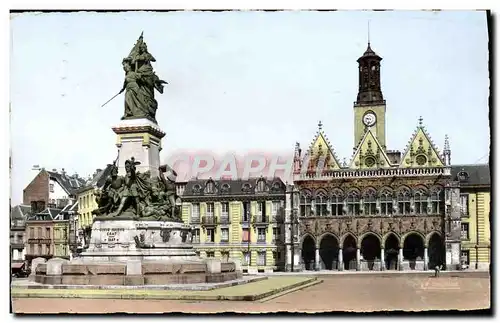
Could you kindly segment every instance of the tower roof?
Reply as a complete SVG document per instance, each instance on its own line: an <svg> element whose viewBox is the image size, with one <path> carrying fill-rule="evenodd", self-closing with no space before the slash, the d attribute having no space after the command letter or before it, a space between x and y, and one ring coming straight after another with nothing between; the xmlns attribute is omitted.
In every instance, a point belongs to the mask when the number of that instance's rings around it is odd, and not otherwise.
<svg viewBox="0 0 500 323"><path fill-rule="evenodd" d="M363 54L358 60L358 62L361 60L368 58L375 58L379 60L382 60L382 58L375 53L372 49L370 45L370 42L368 42L368 44L367 48Z"/></svg>

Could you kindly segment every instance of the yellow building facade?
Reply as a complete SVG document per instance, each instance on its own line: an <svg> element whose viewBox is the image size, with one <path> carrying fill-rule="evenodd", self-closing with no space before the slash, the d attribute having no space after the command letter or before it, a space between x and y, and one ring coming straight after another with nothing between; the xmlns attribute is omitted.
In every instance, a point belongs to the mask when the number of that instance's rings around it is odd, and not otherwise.
<svg viewBox="0 0 500 323"><path fill-rule="evenodd" d="M184 222L192 226L192 242L195 249L200 256L204 258L235 259L240 260L244 271L253 272L270 272L284 269L285 264L284 233L283 219L285 203L285 185L279 178L268 180L262 178L245 180L194 180L187 183L182 198L182 218Z"/></svg>
<svg viewBox="0 0 500 323"><path fill-rule="evenodd" d="M477 165L459 165L453 166L453 175L460 185L461 225L461 260L465 268L476 269L489 269L491 253L491 241L490 236L491 232L490 221L490 216L491 186L489 164L479 164Z"/></svg>

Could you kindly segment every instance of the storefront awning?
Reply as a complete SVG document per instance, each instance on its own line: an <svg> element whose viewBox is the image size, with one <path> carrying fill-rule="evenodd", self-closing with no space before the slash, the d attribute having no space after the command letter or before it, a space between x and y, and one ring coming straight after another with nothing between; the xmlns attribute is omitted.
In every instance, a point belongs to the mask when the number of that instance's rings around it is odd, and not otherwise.
<svg viewBox="0 0 500 323"><path fill-rule="evenodd" d="M20 268L24 267L25 263L24 262L22 263L11 263L11 268L14 269L22 269Z"/></svg>

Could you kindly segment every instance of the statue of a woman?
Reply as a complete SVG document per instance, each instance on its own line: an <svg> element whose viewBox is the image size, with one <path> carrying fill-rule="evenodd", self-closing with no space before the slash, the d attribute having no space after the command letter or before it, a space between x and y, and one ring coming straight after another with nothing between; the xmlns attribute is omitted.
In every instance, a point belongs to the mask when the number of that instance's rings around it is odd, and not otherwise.
<svg viewBox="0 0 500 323"><path fill-rule="evenodd" d="M125 92L125 110L122 119L139 118L147 118L155 120L155 116L157 107L157 102L148 90L144 83L145 83L144 76L139 72L134 72L128 60L123 60L123 67L126 73L123 87L120 93Z"/></svg>

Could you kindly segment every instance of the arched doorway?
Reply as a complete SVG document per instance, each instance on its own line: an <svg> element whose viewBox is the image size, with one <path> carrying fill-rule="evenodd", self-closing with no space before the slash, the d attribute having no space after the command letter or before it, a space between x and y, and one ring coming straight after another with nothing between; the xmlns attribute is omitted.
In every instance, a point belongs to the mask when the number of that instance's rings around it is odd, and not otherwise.
<svg viewBox="0 0 500 323"><path fill-rule="evenodd" d="M385 255L385 268L388 270L398 270L398 263L399 247L400 243L398 239L394 234L390 234L385 241L384 251Z"/></svg>
<svg viewBox="0 0 500 323"><path fill-rule="evenodd" d="M344 239L343 246L343 255L344 269L347 270L355 270L356 268L356 250L357 250L355 238L351 235L349 235Z"/></svg>
<svg viewBox="0 0 500 323"><path fill-rule="evenodd" d="M311 236L307 235L304 239L302 245L302 258L305 268L305 270L314 270L315 256L315 243Z"/></svg>
<svg viewBox="0 0 500 323"><path fill-rule="evenodd" d="M363 267L369 270L374 270L374 266L376 262L380 260L381 249L380 246L380 241L375 235L371 234L366 234L361 242L361 248L360 252L362 257L362 263L366 263L366 268L363 264Z"/></svg>
<svg viewBox="0 0 500 323"><path fill-rule="evenodd" d="M428 253L429 259L428 268L433 269L437 266L444 266L445 248L444 242L442 238L438 233L434 233L429 240L428 249Z"/></svg>
<svg viewBox="0 0 500 323"><path fill-rule="evenodd" d="M324 265L324 269L328 270L337 269L339 244L337 239L331 234L327 234L321 239L320 246L319 254L322 261Z"/></svg>
<svg viewBox="0 0 500 323"><path fill-rule="evenodd" d="M423 238L419 235L415 233L411 233L405 238L403 248L403 256L404 260L409 260L409 266L411 270L415 270L416 265L416 261L422 261L424 257L424 242Z"/></svg>

